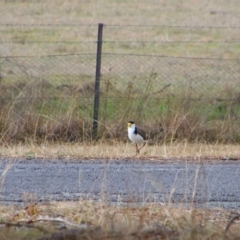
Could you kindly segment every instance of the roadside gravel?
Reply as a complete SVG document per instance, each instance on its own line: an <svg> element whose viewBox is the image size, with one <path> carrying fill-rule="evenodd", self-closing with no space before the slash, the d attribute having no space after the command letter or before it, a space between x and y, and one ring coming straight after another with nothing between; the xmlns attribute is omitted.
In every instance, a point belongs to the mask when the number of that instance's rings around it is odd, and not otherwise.
<svg viewBox="0 0 240 240"><path fill-rule="evenodd" d="M5 204L23 203L28 198L38 202L58 200L57 201L88 199L92 199L98 201L106 201L113 204L154 202L163 203L171 203L175 205L191 205L208 208L221 207L228 209L240 209L240 161L222 160L208 160L200 161L188 159L183 160L169 159L162 160L152 159L106 159L108 160L100 159L58 160L50 159L33 159L29 160L23 159L1 159L0 169L1 179L1 188L0 201Z"/></svg>

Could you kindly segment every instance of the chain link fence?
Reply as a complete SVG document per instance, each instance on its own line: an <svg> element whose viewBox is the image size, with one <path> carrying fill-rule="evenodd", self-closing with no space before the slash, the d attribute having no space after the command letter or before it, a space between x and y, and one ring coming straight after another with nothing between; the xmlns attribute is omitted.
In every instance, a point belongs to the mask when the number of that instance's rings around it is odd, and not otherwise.
<svg viewBox="0 0 240 240"><path fill-rule="evenodd" d="M147 28L143 35L148 31L148 40L139 40L139 32L135 41L125 41L123 33L118 40L117 30L129 31L134 26L105 26L103 32L101 66L100 85L100 94L98 114L98 137L106 139L126 139L126 122L131 119L148 130L148 134L156 141L172 141L186 139L190 141L202 140L211 141L240 141L240 131L237 124L240 114L240 72L239 61L235 54L234 49L238 52L236 41L232 42L239 29L223 28L232 34L233 38L229 34L225 40L220 28L195 29L183 28L181 32L170 29L168 34L173 34L173 38L163 39L167 31L165 25L162 37L152 39L156 34L153 28L159 30L156 26ZM86 25L83 33L90 36L86 42L78 41L69 43L65 40L60 43L51 44L56 49L49 52L43 47L43 55L39 54L41 48L37 49L38 54L34 55L34 48L40 44L27 44L28 41L14 42L14 51L9 55L10 48L3 44L0 59L0 93L1 117L0 121L1 141L24 141L31 139L38 141L47 140L82 141L91 139L94 109L96 61L96 26L90 26L95 33L89 31ZM218 34L220 38L207 42L203 39L211 33L213 37ZM220 51L224 55L220 58L208 57L214 50L217 56ZM196 57L201 49L206 52L206 56ZM25 49L16 51L16 44ZM166 55L166 43L168 51L172 52L171 56ZM137 31L145 29L138 26ZM188 56L184 56L183 52L188 52ZM48 50L49 46L45 41L45 45ZM27 47L29 52L24 56ZM58 49L57 55L52 53ZM229 53L231 57L224 58ZM196 40L197 35L202 37ZM114 40L112 34L116 35Z"/></svg>

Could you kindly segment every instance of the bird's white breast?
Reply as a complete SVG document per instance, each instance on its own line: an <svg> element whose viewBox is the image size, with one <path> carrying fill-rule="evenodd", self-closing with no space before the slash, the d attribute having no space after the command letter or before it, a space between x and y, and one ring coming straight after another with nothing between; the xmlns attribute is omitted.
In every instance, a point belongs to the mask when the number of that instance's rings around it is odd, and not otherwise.
<svg viewBox="0 0 240 240"><path fill-rule="evenodd" d="M141 135L133 133L135 132L135 124L134 124L130 127L128 127L128 136L131 141L135 143L143 143L144 141L143 137Z"/></svg>

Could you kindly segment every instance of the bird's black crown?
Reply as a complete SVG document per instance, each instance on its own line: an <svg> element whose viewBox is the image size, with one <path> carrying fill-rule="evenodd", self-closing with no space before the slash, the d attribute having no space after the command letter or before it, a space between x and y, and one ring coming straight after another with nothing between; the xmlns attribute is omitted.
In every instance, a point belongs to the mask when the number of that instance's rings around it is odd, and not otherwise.
<svg viewBox="0 0 240 240"><path fill-rule="evenodd" d="M135 123L132 121L127 122L133 124Z"/></svg>

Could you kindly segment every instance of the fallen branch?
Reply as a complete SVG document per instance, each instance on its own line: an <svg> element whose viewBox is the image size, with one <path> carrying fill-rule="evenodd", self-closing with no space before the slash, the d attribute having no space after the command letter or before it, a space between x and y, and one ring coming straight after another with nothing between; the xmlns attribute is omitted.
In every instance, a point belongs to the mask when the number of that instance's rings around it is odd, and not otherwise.
<svg viewBox="0 0 240 240"><path fill-rule="evenodd" d="M86 228L89 226L86 224L76 224L64 219L60 218L55 218L43 217L39 217L41 218L32 219L28 220L30 219L23 219L18 222L18 223L23 222L28 223L26 224L38 222L44 222L42 221L47 222L45 221L50 222L55 222L62 223L69 226L77 228Z"/></svg>
<svg viewBox="0 0 240 240"><path fill-rule="evenodd" d="M19 223L19 222L17 223L3 222L4 221L0 222L0 225L5 225L7 227L20 227L33 228L38 230L44 233L49 233L49 231L48 231L44 228L39 226L35 226L28 223Z"/></svg>
<svg viewBox="0 0 240 240"><path fill-rule="evenodd" d="M229 221L225 229L225 232L227 232L232 224L235 222L233 221L240 219L240 214L233 216Z"/></svg>

